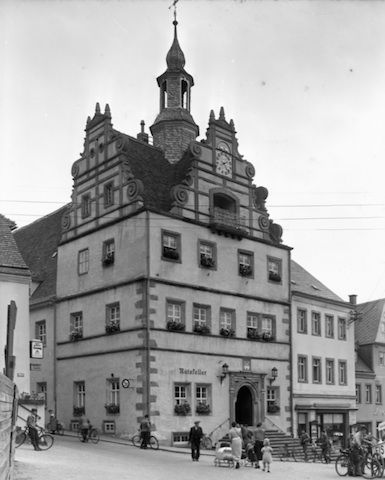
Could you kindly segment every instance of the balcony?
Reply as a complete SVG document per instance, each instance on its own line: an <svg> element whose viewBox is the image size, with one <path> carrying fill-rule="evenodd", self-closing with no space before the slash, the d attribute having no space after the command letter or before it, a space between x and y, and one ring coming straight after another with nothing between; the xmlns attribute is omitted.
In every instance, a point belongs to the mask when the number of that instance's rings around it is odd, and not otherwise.
<svg viewBox="0 0 385 480"><path fill-rule="evenodd" d="M226 236L231 236L240 240L243 237L247 235L246 224L246 217L230 211L218 207L214 207L210 219L210 227L214 233L215 232L221 235L222 234Z"/></svg>

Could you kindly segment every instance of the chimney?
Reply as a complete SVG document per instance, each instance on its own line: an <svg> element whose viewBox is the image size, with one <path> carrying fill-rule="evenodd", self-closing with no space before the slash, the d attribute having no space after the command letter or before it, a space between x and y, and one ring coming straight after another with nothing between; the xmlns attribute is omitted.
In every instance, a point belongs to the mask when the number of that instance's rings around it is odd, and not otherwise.
<svg viewBox="0 0 385 480"><path fill-rule="evenodd" d="M141 124L141 131L138 135L137 133L137 139L145 143L149 143L149 138L148 134L144 132L145 121L144 123L143 119L140 124Z"/></svg>
<svg viewBox="0 0 385 480"><path fill-rule="evenodd" d="M349 301L351 305L356 305L357 303L357 295L355 294L351 294L353 295L349 295Z"/></svg>

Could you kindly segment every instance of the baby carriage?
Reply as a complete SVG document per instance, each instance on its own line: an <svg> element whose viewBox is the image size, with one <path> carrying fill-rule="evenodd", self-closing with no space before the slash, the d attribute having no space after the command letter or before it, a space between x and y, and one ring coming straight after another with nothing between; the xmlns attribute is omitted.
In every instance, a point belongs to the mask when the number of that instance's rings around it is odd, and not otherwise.
<svg viewBox="0 0 385 480"><path fill-rule="evenodd" d="M214 464L216 466L224 466L233 467L234 465L233 457L230 442L225 440L221 440L216 444Z"/></svg>

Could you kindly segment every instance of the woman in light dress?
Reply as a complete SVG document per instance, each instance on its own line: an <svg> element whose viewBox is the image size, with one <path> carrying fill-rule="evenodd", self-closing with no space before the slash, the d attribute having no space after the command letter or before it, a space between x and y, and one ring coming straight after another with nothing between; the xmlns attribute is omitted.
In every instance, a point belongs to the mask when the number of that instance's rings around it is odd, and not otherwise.
<svg viewBox="0 0 385 480"><path fill-rule="evenodd" d="M240 427L235 423L237 422L232 422L232 428L230 429L228 434L230 438L232 452L233 460L235 464L235 468L240 468L240 463L242 452L242 431Z"/></svg>

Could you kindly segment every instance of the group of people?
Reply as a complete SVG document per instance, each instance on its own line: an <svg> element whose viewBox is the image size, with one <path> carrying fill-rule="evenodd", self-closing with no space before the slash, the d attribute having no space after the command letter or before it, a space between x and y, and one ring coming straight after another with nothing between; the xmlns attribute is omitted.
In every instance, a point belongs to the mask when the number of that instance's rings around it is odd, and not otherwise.
<svg viewBox="0 0 385 480"><path fill-rule="evenodd" d="M300 437L300 442L303 450L304 456L307 461L308 457L308 448L310 445L314 455L314 460L315 462L317 444L321 449L321 454L325 462L326 463L330 463L330 457L331 443L326 431L322 430L320 437L312 440L309 435L306 431L302 430Z"/></svg>

